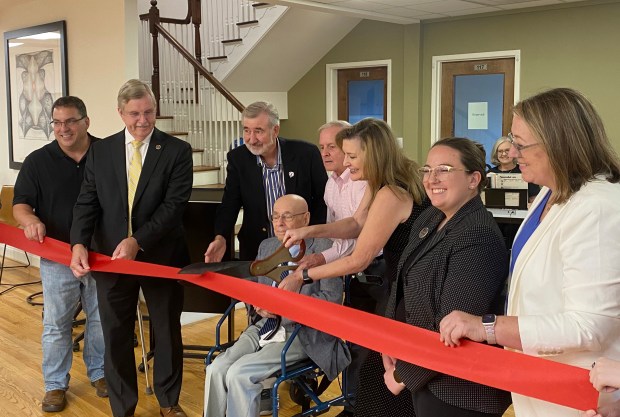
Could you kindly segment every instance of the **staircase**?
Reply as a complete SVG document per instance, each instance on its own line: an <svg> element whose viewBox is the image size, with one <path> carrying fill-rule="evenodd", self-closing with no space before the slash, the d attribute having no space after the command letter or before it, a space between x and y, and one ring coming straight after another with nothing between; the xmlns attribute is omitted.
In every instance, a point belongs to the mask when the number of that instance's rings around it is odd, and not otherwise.
<svg viewBox="0 0 620 417"><path fill-rule="evenodd" d="M193 163L193 187L203 187L211 185L219 184L223 181L220 180L220 166L211 166L203 164L203 159L204 153L203 149L192 148L193 153L192 157ZM173 116L158 116L156 124L157 128L173 136L185 141L187 141L188 132L175 131L173 127Z"/></svg>
<svg viewBox="0 0 620 417"><path fill-rule="evenodd" d="M283 7L245 0L188 0L188 16L184 19L160 18L156 0L151 0L148 14L141 15L142 29L139 46L140 54L140 78L151 85L159 103L157 124L160 129L189 142L194 150L194 187L225 182L226 166L226 154L242 136L241 113L243 106L219 81L234 68L287 9Z"/></svg>

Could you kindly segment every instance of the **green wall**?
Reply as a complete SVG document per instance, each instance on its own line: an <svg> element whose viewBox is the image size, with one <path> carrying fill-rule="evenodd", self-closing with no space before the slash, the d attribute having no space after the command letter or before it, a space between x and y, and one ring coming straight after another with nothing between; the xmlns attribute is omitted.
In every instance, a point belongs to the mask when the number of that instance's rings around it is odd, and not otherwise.
<svg viewBox="0 0 620 417"><path fill-rule="evenodd" d="M337 45L320 60L288 93L289 116L288 120L282 121L282 133L283 137L300 138L318 143L317 128L326 122L326 93L325 89L326 77L326 64L391 59L392 63L392 126L399 137L403 133L403 109L404 93L403 89L404 63L403 53L405 46L405 40L404 35L407 30L407 26L371 21L362 21Z"/></svg>
<svg viewBox="0 0 620 417"><path fill-rule="evenodd" d="M431 87L432 56L510 50L521 50L520 98L524 98L550 87L571 87L581 91L590 98L602 116L614 147L620 151L620 126L616 103L620 98L620 89L617 79L620 75L620 2L588 2L569 3L558 8L516 11L510 13L472 17L410 25L401 25L368 21L363 21L306 74L289 92L289 120L282 124L284 135L316 141L316 128L325 122L325 64L332 63L385 59L392 59L392 126L397 136L404 136L406 154L415 159L423 160L430 145Z"/></svg>

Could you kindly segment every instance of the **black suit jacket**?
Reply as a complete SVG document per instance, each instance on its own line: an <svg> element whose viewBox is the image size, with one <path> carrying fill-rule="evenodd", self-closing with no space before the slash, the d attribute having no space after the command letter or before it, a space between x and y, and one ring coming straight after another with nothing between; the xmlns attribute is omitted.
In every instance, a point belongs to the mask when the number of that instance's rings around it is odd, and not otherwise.
<svg viewBox="0 0 620 417"><path fill-rule="evenodd" d="M183 212L191 194L192 182L192 150L189 144L158 130L154 129L135 194L132 216L133 236L141 247L136 259L147 262L180 267L190 262L182 224ZM125 136L124 130L92 145L87 159L83 184L74 209L71 236L71 245L80 243L100 253L111 255L120 241L127 237L128 225L128 199Z"/></svg>
<svg viewBox="0 0 620 417"><path fill-rule="evenodd" d="M475 197L464 205L445 225L440 231L436 228L445 217L439 209L429 206L412 225L408 244L401 256L397 270L397 284L393 285L386 311L386 317L394 317L396 313L398 287L402 288L407 323L416 326L438 332L441 319L455 309L479 316L488 313L503 313L502 292L508 273L508 257L503 238L492 216L484 207L480 197ZM454 406L489 413L503 413L511 401L509 393L437 372L399 360L396 367L406 386L413 392L426 386L439 399Z"/></svg>
<svg viewBox="0 0 620 417"><path fill-rule="evenodd" d="M215 234L229 238L232 234L240 208L244 208L243 222L238 235L240 246L240 258L244 260L255 260L261 242L268 237L269 220L267 216L265 193L262 177L262 167L256 163L256 157L244 146L240 146L227 153L227 176L223 200L216 213L215 226ZM307 201L311 215L310 224L320 224L326 221L326 206L324 200L324 193L327 176L318 148L307 142L279 138L286 190L286 194L296 194L301 196Z"/></svg>

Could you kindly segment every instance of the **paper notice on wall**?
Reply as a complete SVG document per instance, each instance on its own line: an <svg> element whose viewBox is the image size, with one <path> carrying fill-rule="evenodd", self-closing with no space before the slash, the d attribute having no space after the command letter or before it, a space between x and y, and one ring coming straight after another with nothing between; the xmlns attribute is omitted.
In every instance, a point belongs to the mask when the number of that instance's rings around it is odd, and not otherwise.
<svg viewBox="0 0 620 417"><path fill-rule="evenodd" d="M505 195L505 206L508 207L518 207L519 205L519 193L514 193L506 192Z"/></svg>
<svg viewBox="0 0 620 417"><path fill-rule="evenodd" d="M468 105L468 130L484 130L488 129L488 102L469 102Z"/></svg>

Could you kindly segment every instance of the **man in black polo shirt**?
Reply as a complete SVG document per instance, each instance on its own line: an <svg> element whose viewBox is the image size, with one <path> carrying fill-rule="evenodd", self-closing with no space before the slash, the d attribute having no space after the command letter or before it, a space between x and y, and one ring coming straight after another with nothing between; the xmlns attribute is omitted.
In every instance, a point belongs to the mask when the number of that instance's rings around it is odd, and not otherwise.
<svg viewBox="0 0 620 417"><path fill-rule="evenodd" d="M33 152L26 158L16 180L12 214L24 229L25 236L30 240L42 242L46 236L66 242L70 241L73 207L80 191L86 158L91 143L98 140L87 133L90 122L83 101L76 97L68 96L57 99L52 108L52 125L56 140ZM66 391L69 387L70 373L72 362L72 327L73 315L80 299L87 318L83 354L89 378L99 397L107 397L107 388L104 377L104 344L97 300L95 280L89 274L79 279L75 278L69 267L41 258L40 269L45 307L44 311L42 343L43 358L42 367L46 394L42 401L42 410L46 412L59 412L66 406Z"/></svg>

